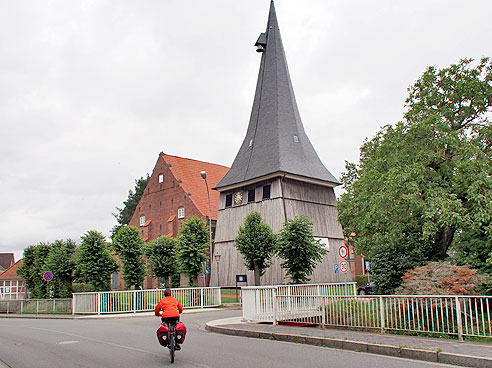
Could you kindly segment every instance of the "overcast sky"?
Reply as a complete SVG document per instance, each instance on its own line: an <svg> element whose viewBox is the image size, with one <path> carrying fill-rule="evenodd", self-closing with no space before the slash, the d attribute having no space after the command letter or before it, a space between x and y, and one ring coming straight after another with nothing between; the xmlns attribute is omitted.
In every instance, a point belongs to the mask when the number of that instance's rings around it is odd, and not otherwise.
<svg viewBox="0 0 492 368"><path fill-rule="evenodd" d="M79 242L81 235L93 228L108 236L116 221L112 215L126 198L136 179L152 171L160 152L230 166L246 134L260 59L253 46L259 34L266 28L270 0L78 1L0 0L0 252L14 252L18 260L26 246L69 237ZM382 125L396 123L402 116L408 88L431 64L441 68L467 57L492 56L492 1L383 0L378 1L276 0L275 5L294 90L305 129L325 166L339 179L346 161L356 162L363 139L374 136Z"/></svg>

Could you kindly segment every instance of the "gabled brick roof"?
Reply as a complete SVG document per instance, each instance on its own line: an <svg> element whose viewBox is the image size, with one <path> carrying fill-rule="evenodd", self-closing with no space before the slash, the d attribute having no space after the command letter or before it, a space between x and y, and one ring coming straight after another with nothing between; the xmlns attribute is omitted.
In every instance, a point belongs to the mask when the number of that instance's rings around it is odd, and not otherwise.
<svg viewBox="0 0 492 368"><path fill-rule="evenodd" d="M2 273L0 275L0 279L5 280L9 280L22 279L22 277L18 276L16 272L19 266L23 263L23 259L21 259L15 263L8 268Z"/></svg>
<svg viewBox="0 0 492 368"><path fill-rule="evenodd" d="M168 155L161 152L161 156L165 162L171 165L170 169L175 178L181 181L180 184L184 191L191 194L190 198L203 216L209 216L207 191L204 180L199 173L205 171L210 194L211 210L211 219L216 221L218 209L219 192L212 190L229 169L228 167L211 163Z"/></svg>

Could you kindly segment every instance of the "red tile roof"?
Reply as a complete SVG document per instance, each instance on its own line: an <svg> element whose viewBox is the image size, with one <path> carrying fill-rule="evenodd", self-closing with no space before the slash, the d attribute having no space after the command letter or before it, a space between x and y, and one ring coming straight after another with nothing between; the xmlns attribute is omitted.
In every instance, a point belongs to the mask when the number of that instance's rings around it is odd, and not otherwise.
<svg viewBox="0 0 492 368"><path fill-rule="evenodd" d="M2 273L0 275L0 279L7 280L22 279L22 277L18 276L16 272L19 266L23 263L23 259L21 259L15 263L8 268Z"/></svg>
<svg viewBox="0 0 492 368"><path fill-rule="evenodd" d="M191 194L191 199L197 208L204 216L209 216L207 191L204 179L201 177L200 172L205 170L208 187L210 192L211 212L211 216L212 220L216 220L218 210L219 192L212 189L226 173L230 169L227 167L211 163L164 154L162 152L162 156L165 162L171 165L170 169L176 179L181 180L180 184L184 191Z"/></svg>

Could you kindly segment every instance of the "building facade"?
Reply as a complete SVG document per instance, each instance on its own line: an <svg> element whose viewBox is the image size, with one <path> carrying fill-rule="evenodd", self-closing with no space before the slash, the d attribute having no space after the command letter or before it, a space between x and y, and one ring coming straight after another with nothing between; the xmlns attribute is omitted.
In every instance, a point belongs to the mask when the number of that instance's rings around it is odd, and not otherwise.
<svg viewBox="0 0 492 368"><path fill-rule="evenodd" d="M297 106L289 74L273 1L271 1L266 32L260 34L255 46L261 54L260 70L250 119L245 138L230 169L214 188L220 192L215 253L220 256L219 261L213 264L221 271L212 273L212 285L235 286L236 275L247 274L249 285L254 284L253 272L246 270L241 254L234 248L234 240L238 233L239 227L243 225L245 216L252 211L260 212L264 220L277 234L286 220L302 215L308 216L313 223L313 232L328 251L312 275L311 282L344 282L352 279L350 270L337 251L344 243L342 228L337 220L336 200L333 188L341 184L323 165L305 132ZM280 260L276 259L262 278L262 285L287 283L285 272L280 266Z"/></svg>
<svg viewBox="0 0 492 368"><path fill-rule="evenodd" d="M217 206L219 199L219 193L211 190L219 181L227 171L227 167L211 163L165 154L161 152L141 198L129 224L138 228L144 241L151 241L163 235L173 237L177 236L182 222L187 218L195 216L209 222L209 210L207 188L207 183L210 196L210 202L212 230L214 236L217 217ZM157 284L157 280L147 277L144 283L144 289L155 288ZM122 287L121 283L113 278L113 287ZM206 183L201 174L202 170L206 172Z"/></svg>
<svg viewBox="0 0 492 368"><path fill-rule="evenodd" d="M5 299L24 299L28 298L28 294L25 285L24 279L17 275L16 272L19 266L22 264L23 260L21 259L9 267L0 274L0 300Z"/></svg>

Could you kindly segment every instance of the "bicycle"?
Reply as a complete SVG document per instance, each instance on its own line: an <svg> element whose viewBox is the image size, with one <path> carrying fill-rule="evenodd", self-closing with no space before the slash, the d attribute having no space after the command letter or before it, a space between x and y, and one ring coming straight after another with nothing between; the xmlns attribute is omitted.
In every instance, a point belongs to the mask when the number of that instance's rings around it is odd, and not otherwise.
<svg viewBox="0 0 492 368"><path fill-rule="evenodd" d="M170 353L171 363L174 363L175 358L176 344L176 323L168 323L168 348Z"/></svg>

